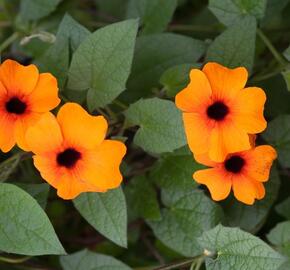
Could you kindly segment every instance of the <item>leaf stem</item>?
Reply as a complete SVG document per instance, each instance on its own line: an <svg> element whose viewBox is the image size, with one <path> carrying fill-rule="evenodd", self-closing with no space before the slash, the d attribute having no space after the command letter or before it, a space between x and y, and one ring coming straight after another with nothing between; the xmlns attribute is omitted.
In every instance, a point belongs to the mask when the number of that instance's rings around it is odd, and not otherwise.
<svg viewBox="0 0 290 270"><path fill-rule="evenodd" d="M31 256L27 256L19 258L12 258L1 256L0 257L0 261L7 263L14 264L20 264L27 261L32 258Z"/></svg>
<svg viewBox="0 0 290 270"><path fill-rule="evenodd" d="M114 104L125 110L128 109L128 105L127 105L120 101L116 99L116 100L113 101Z"/></svg>
<svg viewBox="0 0 290 270"><path fill-rule="evenodd" d="M14 32L11 36L6 39L0 46L0 53L12 44L19 36L18 32Z"/></svg>
<svg viewBox="0 0 290 270"><path fill-rule="evenodd" d="M202 263L203 261L204 255L200 255L198 256L197 256L188 260L180 262L170 264L166 265L156 268L153 269L156 270L168 270L177 269L183 267L189 266L192 265L193 262L202 258ZM197 268L198 269L199 269L201 265Z"/></svg>
<svg viewBox="0 0 290 270"><path fill-rule="evenodd" d="M257 29L257 33L258 35L267 47L279 64L284 67L285 66L289 63L284 59L284 58L276 49L268 38L263 32L261 29Z"/></svg>

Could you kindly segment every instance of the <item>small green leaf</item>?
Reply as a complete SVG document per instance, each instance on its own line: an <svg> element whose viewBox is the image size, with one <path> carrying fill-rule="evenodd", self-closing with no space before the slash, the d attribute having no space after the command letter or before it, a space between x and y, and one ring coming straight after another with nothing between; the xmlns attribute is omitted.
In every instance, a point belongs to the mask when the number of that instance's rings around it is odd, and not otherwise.
<svg viewBox="0 0 290 270"><path fill-rule="evenodd" d="M279 249L279 251L288 256L289 258L290 256L290 221L286 221L284 222L278 223L267 235L267 239L275 246Z"/></svg>
<svg viewBox="0 0 290 270"><path fill-rule="evenodd" d="M269 121L267 129L262 135L262 137L270 144L274 145L275 148L278 152L278 159L281 164L285 167L290 167L290 115L281 115L276 118L270 122Z"/></svg>
<svg viewBox="0 0 290 270"><path fill-rule="evenodd" d="M202 250L197 242L197 238L205 231L216 225L221 220L221 209L200 191L196 190L188 189L188 191L178 192L174 193L165 200L162 198L163 202L167 207L162 210L162 219L159 221L150 221L148 222L156 237L167 246L172 249L187 257L192 257L201 254Z"/></svg>
<svg viewBox="0 0 290 270"><path fill-rule="evenodd" d="M130 206L129 210L131 214L131 219L135 219L141 217L145 218L149 220L156 220L160 219L160 211L156 192L154 188L148 179L144 176L138 176L130 179L129 185L128 183L125 188L125 193L127 201L127 205Z"/></svg>
<svg viewBox="0 0 290 270"><path fill-rule="evenodd" d="M127 214L125 197L123 193L121 187L117 189L111 190L104 193L84 193L79 196L73 201L76 208L83 217L99 232L106 237L111 240L115 243L123 247L127 247Z"/></svg>
<svg viewBox="0 0 290 270"><path fill-rule="evenodd" d="M233 197L225 202L223 206L225 213L227 224L233 227L239 227L244 230L254 233L258 232L265 222L269 212L275 201L278 195L280 185L280 181L278 172L276 166L271 169L270 179L265 183L266 195L262 200L256 201L254 205L248 206L244 204L239 202Z"/></svg>
<svg viewBox="0 0 290 270"><path fill-rule="evenodd" d="M255 52L256 30L256 22L255 18L251 17L247 17L230 27L217 37L209 47L206 58L207 61L214 61L229 67L232 68L242 66L246 67L250 72L253 67Z"/></svg>
<svg viewBox="0 0 290 270"><path fill-rule="evenodd" d="M156 98L152 98L150 99L140 100L130 106L128 110L124 113L129 124L134 125L139 125L140 127L134 138L134 143L142 148L146 151L154 153L172 152L172 151L185 145L186 141L182 122L181 113L176 107L173 102Z"/></svg>
<svg viewBox="0 0 290 270"><path fill-rule="evenodd" d="M63 19L59 26L58 31L56 35L56 41L37 62L40 67L42 71L50 72L57 77L59 87L63 88L66 79L69 66L72 55L71 55L78 47L81 43L90 33L87 29L74 20L70 15L66 14Z"/></svg>
<svg viewBox="0 0 290 270"><path fill-rule="evenodd" d="M60 257L60 262L63 270L114 270L112 269L119 270L131 270L131 268L119 261L112 257L92 252L88 250L83 250L78 252L77 252L70 255Z"/></svg>
<svg viewBox="0 0 290 270"><path fill-rule="evenodd" d="M50 186L49 185L44 183L42 184L33 184L19 183L15 183L15 185L16 185L25 191L33 197L39 204L43 209L45 209L47 204L47 199L49 194L49 190Z"/></svg>
<svg viewBox="0 0 290 270"><path fill-rule="evenodd" d="M161 32L165 30L172 17L177 6L177 0L137 0L139 1L134 0L130 0L128 4L127 13L127 18L140 18L143 26L143 34L149 34Z"/></svg>
<svg viewBox="0 0 290 270"><path fill-rule="evenodd" d="M5 182L9 177L15 170L19 164L21 160L21 154L17 154L15 155L14 155L10 158L7 159L1 163L0 164L0 182Z"/></svg>
<svg viewBox="0 0 290 270"><path fill-rule="evenodd" d="M49 254L65 254L65 251L60 243L48 218L35 199L34 199L28 194L20 188L11 184L2 184L0 186L0 250L5 252L35 256Z"/></svg>
<svg viewBox="0 0 290 270"><path fill-rule="evenodd" d="M53 12L62 0L21 0L20 9L20 13L21 17L25 20L37 20L46 16Z"/></svg>
<svg viewBox="0 0 290 270"><path fill-rule="evenodd" d="M94 32L79 46L73 56L69 72L68 88L72 90L84 91L88 90L88 95L87 100L89 108L91 111L99 107L105 106L113 101L121 92L125 90L125 85L130 72L134 49L138 25L138 20L129 20L109 25Z"/></svg>
<svg viewBox="0 0 290 270"><path fill-rule="evenodd" d="M290 197L287 198L283 201L280 203L276 205L275 209L278 214L289 220L290 220Z"/></svg>
<svg viewBox="0 0 290 270"><path fill-rule="evenodd" d="M259 19L263 18L265 13L266 8L267 0L254 0L256 1L248 0L209 0L209 8L218 19L221 22L226 25L231 25L240 20L247 15L251 15Z"/></svg>
<svg viewBox="0 0 290 270"><path fill-rule="evenodd" d="M195 68L199 68L201 66L198 64L180 64L182 65L177 65L170 68L165 71L162 75L160 79L160 83L164 86L166 92L169 97L175 97L176 94L182 90L188 85L189 81L189 74L191 69Z"/></svg>
<svg viewBox="0 0 290 270"><path fill-rule="evenodd" d="M152 88L158 86L160 77L164 71L173 66L186 63L195 63L202 56L205 51L205 43L201 41L185 36L169 33L165 33L161 34L158 34L147 36L138 37L136 44L136 48L132 67L132 71L128 81L128 90L124 93L126 101L131 100L135 101L142 97L148 96L151 92Z"/></svg>
<svg viewBox="0 0 290 270"><path fill-rule="evenodd" d="M284 263L285 259L284 257L275 251L264 242L258 238L237 228L228 228L218 224L218 226L202 235L199 240L201 246L209 252L218 255L216 259L209 257L206 260L206 270L231 270L235 269L244 270L254 269L273 270L277 270Z"/></svg>

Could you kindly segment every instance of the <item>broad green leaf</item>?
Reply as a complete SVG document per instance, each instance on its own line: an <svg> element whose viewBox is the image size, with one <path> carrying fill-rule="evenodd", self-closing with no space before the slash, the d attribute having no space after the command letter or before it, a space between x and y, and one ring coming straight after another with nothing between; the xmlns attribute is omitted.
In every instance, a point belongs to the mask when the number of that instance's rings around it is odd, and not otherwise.
<svg viewBox="0 0 290 270"><path fill-rule="evenodd" d="M72 54L78 47L82 42L90 33L86 28L81 25L70 16L66 14L63 19L59 26L58 31L56 35L56 41L37 62L40 67L42 71L50 72L57 77L59 87L63 88L67 75Z"/></svg>
<svg viewBox="0 0 290 270"><path fill-rule="evenodd" d="M266 13L264 19L265 24L266 22L266 21L274 15L280 12L286 7L289 2L289 0L278 0L280 1L274 0L267 0L266 11Z"/></svg>
<svg viewBox="0 0 290 270"><path fill-rule="evenodd" d="M277 169L273 166L269 180L265 183L266 195L262 200L256 201L254 205L248 206L239 202L234 198L228 199L223 206L225 213L227 224L233 227L239 227L244 230L254 233L260 230L266 220L267 216L277 197L279 190L280 185L280 181Z"/></svg>
<svg viewBox="0 0 290 270"><path fill-rule="evenodd" d="M267 239L275 246L279 249L278 250L289 257L290 257L290 221L287 221L279 223L267 234Z"/></svg>
<svg viewBox="0 0 290 270"><path fill-rule="evenodd" d="M143 26L142 32L145 34L149 34L161 32L165 30L172 17L177 6L177 0L130 0L128 4L127 13L127 18L140 18Z"/></svg>
<svg viewBox="0 0 290 270"><path fill-rule="evenodd" d="M19 164L21 160L21 154L16 154L2 162L1 164L0 162L0 182L5 182L9 177L15 170Z"/></svg>
<svg viewBox="0 0 290 270"><path fill-rule="evenodd" d="M268 143L273 145L278 152L278 159L281 164L285 167L290 167L290 115L281 115L276 118L270 122L269 121L267 129L262 135L262 136Z"/></svg>
<svg viewBox="0 0 290 270"><path fill-rule="evenodd" d="M127 201L127 205L129 205L129 213L131 213L131 220L139 217L145 218L151 220L155 220L160 218L160 211L156 192L154 188L150 182L149 179L144 176L137 176L132 178L125 188L125 193Z"/></svg>
<svg viewBox="0 0 290 270"><path fill-rule="evenodd" d="M164 71L173 66L186 63L195 63L202 56L205 51L205 46L204 42L185 36L169 33L164 33L162 34L158 34L139 37L136 43L136 48L132 67L132 71L128 81L128 89L125 93L124 99L129 100L135 100L150 95L152 88L159 85L159 80Z"/></svg>
<svg viewBox="0 0 290 270"><path fill-rule="evenodd" d="M226 25L231 25L236 22L248 15L251 15L259 19L263 18L266 8L267 0L253 0L255 1L249 0L209 0L209 8L218 19L221 22Z"/></svg>
<svg viewBox="0 0 290 270"><path fill-rule="evenodd" d="M186 153L178 154L176 150L174 153L165 155L163 156L157 161L150 174L150 178L160 187L167 190L167 191L171 190L186 189L192 189L197 187L197 183L193 180L192 176L195 171L202 168L202 165L200 165L195 162L191 153Z"/></svg>
<svg viewBox="0 0 290 270"><path fill-rule="evenodd" d="M47 204L47 200L49 193L49 185L45 183L41 184L33 184L19 183L15 183L15 185L16 185L25 191L33 197L43 209L45 209Z"/></svg>
<svg viewBox="0 0 290 270"><path fill-rule="evenodd" d="M23 19L28 20L37 20L44 17L48 15L55 10L58 5L62 0L21 0L20 9L20 14Z"/></svg>
<svg viewBox="0 0 290 270"><path fill-rule="evenodd" d="M125 113L128 124L141 126L134 137L134 143L142 148L146 151L154 153L172 152L172 151L185 145L186 143L181 115L181 112L176 107L173 102L156 98L152 98L150 99L140 100L130 106L128 110Z"/></svg>
<svg viewBox="0 0 290 270"><path fill-rule="evenodd" d="M218 225L218 226L202 235L199 240L200 245L210 253L217 256L215 259L210 257L206 258L206 270L231 270L235 269L244 270L254 269L273 270L279 269L285 260L284 257L275 251L264 242L258 238L237 228L229 228Z"/></svg>
<svg viewBox="0 0 290 270"><path fill-rule="evenodd" d="M215 226L221 220L221 209L199 190L188 189L188 191L178 192L170 195L165 201L162 197L163 202L167 207L162 210L162 219L159 221L150 221L148 222L155 235L163 244L187 257L192 257L201 254L202 250L197 242L197 238L204 232Z"/></svg>
<svg viewBox="0 0 290 270"><path fill-rule="evenodd" d="M289 220L290 220L290 197L289 197L283 201L277 205L276 205L275 209L278 214Z"/></svg>
<svg viewBox="0 0 290 270"><path fill-rule="evenodd" d="M182 65L177 65L170 68L165 71L162 75L160 79L160 82L163 86L166 92L169 97L175 97L175 95L187 86L189 82L189 74L191 69L200 67L200 65L196 64L180 64Z"/></svg>
<svg viewBox="0 0 290 270"><path fill-rule="evenodd" d="M88 95L87 99L88 105L91 111L98 107L105 106L114 100L121 92L125 90L125 85L130 72L134 49L138 25L138 20L128 20L122 22L109 25L96 31L87 38L77 49L73 56L69 72L68 88L72 90L84 91L88 89Z"/></svg>
<svg viewBox="0 0 290 270"><path fill-rule="evenodd" d="M84 193L77 197L73 202L76 208L79 212L88 222L92 226L100 233L115 243L123 247L127 247L127 214L125 197L123 193L121 187L117 189L111 190L104 193Z"/></svg>
<svg viewBox="0 0 290 270"><path fill-rule="evenodd" d="M256 20L252 17L247 17L230 27L217 37L209 47L206 58L207 61L213 61L222 64L231 68L242 66L246 67L250 71L252 70L254 61L255 52L256 30Z"/></svg>
<svg viewBox="0 0 290 270"><path fill-rule="evenodd" d="M10 184L2 184L0 186L0 250L5 252L35 256L49 254L65 254L65 251L60 243L48 218L35 199L33 198L27 193L17 186Z"/></svg>
<svg viewBox="0 0 290 270"><path fill-rule="evenodd" d="M60 262L63 270L130 270L132 269L120 261L114 258L109 256L96 253L93 252L88 250L84 250L65 256L61 256L60 258Z"/></svg>

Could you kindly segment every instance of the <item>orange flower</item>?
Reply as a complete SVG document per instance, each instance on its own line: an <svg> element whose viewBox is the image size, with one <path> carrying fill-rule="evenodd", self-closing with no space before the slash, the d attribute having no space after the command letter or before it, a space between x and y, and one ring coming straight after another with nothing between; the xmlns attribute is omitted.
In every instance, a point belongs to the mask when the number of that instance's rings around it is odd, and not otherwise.
<svg viewBox="0 0 290 270"><path fill-rule="evenodd" d="M224 162L218 163L210 160L207 155L195 155L196 161L212 168L196 171L193 175L193 177L198 183L207 185L213 199L217 201L225 199L229 195L232 186L234 195L239 201L250 205L254 203L255 199L262 199L265 195L265 190L262 182L268 181L271 166L273 162L277 157L275 149L267 145L262 145L246 151L234 153L227 156Z"/></svg>
<svg viewBox="0 0 290 270"><path fill-rule="evenodd" d="M51 74L47 73L39 74L37 67L35 65L23 66L15 61L11 60L6 60L0 67L0 148L3 152L7 152L11 150L15 144L27 151L28 149L24 139L27 128L37 121L43 113L45 113L56 107L59 103L57 81Z"/></svg>
<svg viewBox="0 0 290 270"><path fill-rule="evenodd" d="M105 140L108 124L103 116L90 116L80 105L73 103L67 103L60 109L56 118L50 113L45 114L36 124L27 131L26 140L30 148L34 154L34 163L44 179L57 190L57 194L64 199L72 199L83 192L103 192L118 187L122 181L122 176L119 170L119 166L126 152L126 148L124 144L118 141L110 140Z"/></svg>
<svg viewBox="0 0 290 270"><path fill-rule="evenodd" d="M242 67L231 69L222 66L216 63L207 63L202 70L194 69L190 71L190 83L186 88L177 94L176 99L176 106L183 111L183 119L188 143L191 150L194 154L202 154L208 152L211 159L219 162L223 161L228 153L232 153L250 149L251 147L248 134L253 134L261 132L266 128L266 122L263 116L264 105L266 98L264 91L262 89L255 87L244 88L247 80L248 74L246 69Z"/></svg>

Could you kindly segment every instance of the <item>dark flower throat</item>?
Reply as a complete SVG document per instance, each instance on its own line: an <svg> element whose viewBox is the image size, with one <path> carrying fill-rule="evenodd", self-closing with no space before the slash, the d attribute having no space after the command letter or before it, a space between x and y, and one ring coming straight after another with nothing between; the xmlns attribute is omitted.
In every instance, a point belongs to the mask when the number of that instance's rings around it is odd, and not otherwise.
<svg viewBox="0 0 290 270"><path fill-rule="evenodd" d="M71 168L75 166L77 162L81 157L81 153L72 148L69 148L64 151L58 154L57 157L57 162L59 166L62 166L67 168Z"/></svg>
<svg viewBox="0 0 290 270"><path fill-rule="evenodd" d="M232 156L227 160L226 160L224 165L226 170L233 173L239 173L241 171L245 164L245 160L242 157L235 155L233 156Z"/></svg>
<svg viewBox="0 0 290 270"><path fill-rule="evenodd" d="M19 115L24 114L26 110L27 106L25 103L18 98L17 97L13 97L8 101L7 101L5 105L7 112Z"/></svg>
<svg viewBox="0 0 290 270"><path fill-rule="evenodd" d="M222 102L220 101L218 101L214 103L207 108L207 113L208 117L214 120L219 121L223 120L225 118L229 111L228 107Z"/></svg>

